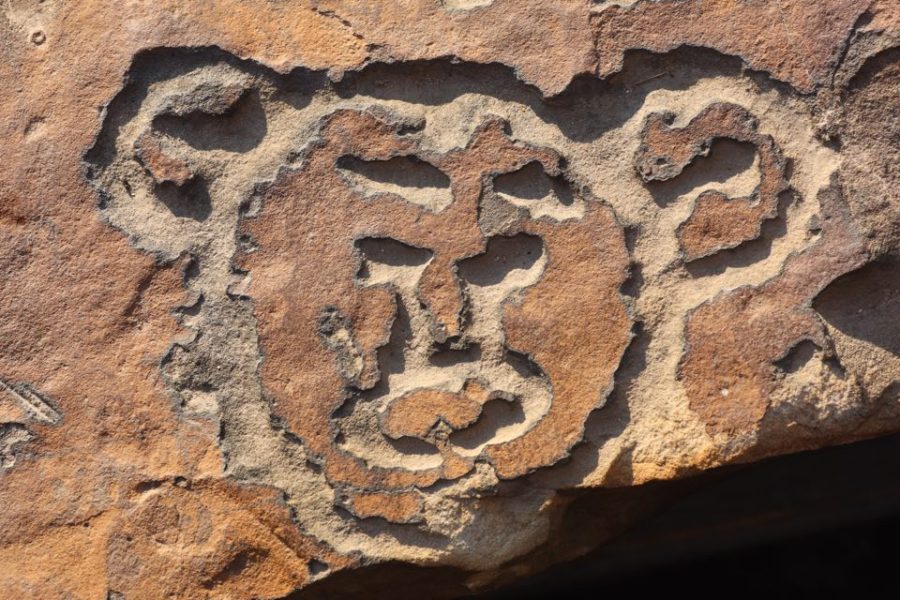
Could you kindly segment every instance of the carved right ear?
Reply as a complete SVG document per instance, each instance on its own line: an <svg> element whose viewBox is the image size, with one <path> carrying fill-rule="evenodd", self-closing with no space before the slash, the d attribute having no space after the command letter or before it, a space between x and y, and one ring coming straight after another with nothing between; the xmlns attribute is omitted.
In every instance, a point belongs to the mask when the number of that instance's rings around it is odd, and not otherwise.
<svg viewBox="0 0 900 600"><path fill-rule="evenodd" d="M367 198L383 194L393 195L432 212L439 212L452 203L452 196L449 178L439 169L415 156L399 156L384 160L365 160L349 154L339 158L336 165L339 173L350 187Z"/></svg>

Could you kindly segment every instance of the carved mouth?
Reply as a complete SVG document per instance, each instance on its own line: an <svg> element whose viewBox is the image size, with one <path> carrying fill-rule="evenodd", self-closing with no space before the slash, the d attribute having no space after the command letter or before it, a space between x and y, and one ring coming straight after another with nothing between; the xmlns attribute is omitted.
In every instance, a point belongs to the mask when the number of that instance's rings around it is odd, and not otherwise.
<svg viewBox="0 0 900 600"><path fill-rule="evenodd" d="M387 408L380 414L383 434L391 438L413 437L430 443L441 451L451 451L461 455L472 456L489 442L497 443L499 430L512 422L504 424L501 420L504 416L516 418L517 422L524 422L525 416L521 409L519 397L505 391L492 391L482 385L478 380L469 379L456 394L435 388L419 389L405 394L388 404ZM498 403L508 405L500 409L494 408Z"/></svg>

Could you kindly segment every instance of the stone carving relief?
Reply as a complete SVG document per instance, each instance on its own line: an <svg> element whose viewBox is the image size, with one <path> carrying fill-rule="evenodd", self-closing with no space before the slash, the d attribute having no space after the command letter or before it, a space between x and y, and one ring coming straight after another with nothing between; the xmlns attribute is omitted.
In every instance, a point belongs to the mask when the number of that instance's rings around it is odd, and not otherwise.
<svg viewBox="0 0 900 600"><path fill-rule="evenodd" d="M227 468L234 477L278 487L297 512L299 525L342 551L365 547L367 555L403 559L409 547L465 565L499 562L520 552L547 528L557 489L617 480L618 457L630 453L632 481L660 477L651 457L662 447L682 454L685 466L726 441L733 458L755 447L774 392L793 383L778 365L804 339L816 344L819 362L827 361L831 343L810 302L830 281L864 263L864 250L844 207L833 153L816 141L811 123L797 122L793 131L774 131L763 115L799 108L737 75L689 69L672 81L635 72L617 86L586 82L547 100L500 68L440 63L372 67L336 82L303 70L283 76L217 51L164 50L139 57L85 163L99 193L102 218L160 261L185 260L184 278L195 302L176 310L186 333L162 360L161 369L185 418L219 420ZM496 530L510 538L504 555L479 556L477 539ZM307 509L333 518L303 522Z"/></svg>
<svg viewBox="0 0 900 600"><path fill-rule="evenodd" d="M35 434L29 426L36 423L46 426L59 425L63 416L50 400L27 383L10 383L0 378L0 475L6 470L13 467L16 463L18 453L27 442L34 438Z"/></svg>

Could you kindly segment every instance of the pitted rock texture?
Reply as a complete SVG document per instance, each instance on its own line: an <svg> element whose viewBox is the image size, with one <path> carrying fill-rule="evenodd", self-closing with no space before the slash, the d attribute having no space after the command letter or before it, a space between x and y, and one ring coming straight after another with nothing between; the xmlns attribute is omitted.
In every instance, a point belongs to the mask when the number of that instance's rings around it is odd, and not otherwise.
<svg viewBox="0 0 900 600"><path fill-rule="evenodd" d="M218 598L347 597L397 564L455 569L416 584L427 598L485 589L602 545L667 498L599 505L572 545L568 506L592 489L630 488L768 456L900 431L898 124L900 120L900 10L885 0L776 3L675 0L530 2L494 1L106 3L15 0L2 8L3 168L0 191L0 584L13 598Z"/></svg>

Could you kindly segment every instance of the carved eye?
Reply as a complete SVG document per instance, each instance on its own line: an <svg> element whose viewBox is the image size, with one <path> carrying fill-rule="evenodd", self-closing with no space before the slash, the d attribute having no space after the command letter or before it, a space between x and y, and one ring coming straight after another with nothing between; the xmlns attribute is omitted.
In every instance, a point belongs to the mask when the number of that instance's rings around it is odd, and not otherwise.
<svg viewBox="0 0 900 600"><path fill-rule="evenodd" d="M433 255L431 251L411 246L390 238L363 238L356 241L356 247L362 256L361 266L356 279L364 285L376 285L389 283L414 287L426 265L431 259Z"/></svg>
<svg viewBox="0 0 900 600"><path fill-rule="evenodd" d="M490 239L485 253L459 262L459 275L468 285L483 288L503 285L509 291L522 288L537 282L543 269L543 260L544 251L543 242L540 237L526 234L520 234L510 237L497 236Z"/></svg>
<svg viewBox="0 0 900 600"><path fill-rule="evenodd" d="M367 198L382 194L389 194L397 196L433 212L439 212L452 203L452 196L449 178L437 168L414 156L395 157L387 160L367 161L354 156L347 155L338 159L337 164L338 171L352 188Z"/></svg>
<svg viewBox="0 0 900 600"><path fill-rule="evenodd" d="M267 134L266 115L261 102L258 90L235 89L226 86L209 90L200 87L183 100L184 106L176 102L173 107L154 119L153 128L161 133L182 140L194 149L202 151L221 150L239 153L247 152L258 146Z"/></svg>
<svg viewBox="0 0 900 600"><path fill-rule="evenodd" d="M531 162L517 171L497 176L493 184L494 191L499 197L513 205L527 209L533 218L549 217L560 220L583 217L584 211L583 201L576 197L568 183L559 177L549 177L539 162Z"/></svg>

